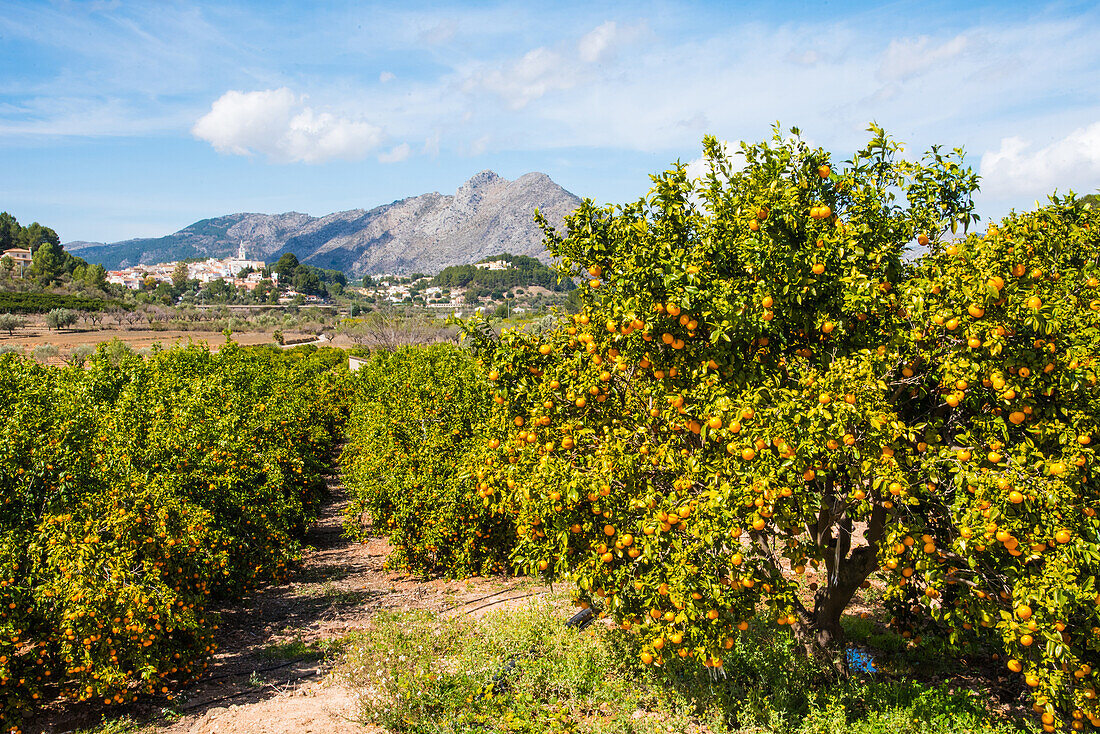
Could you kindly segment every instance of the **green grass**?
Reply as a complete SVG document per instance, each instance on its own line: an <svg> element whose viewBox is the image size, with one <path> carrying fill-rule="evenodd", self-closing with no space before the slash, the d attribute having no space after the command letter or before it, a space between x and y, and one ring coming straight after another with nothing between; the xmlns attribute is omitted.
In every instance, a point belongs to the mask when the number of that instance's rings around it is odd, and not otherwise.
<svg viewBox="0 0 1100 734"><path fill-rule="evenodd" d="M291 660L310 657L319 657L324 655L324 650L321 645L316 642L308 643L298 639L288 642L270 644L258 652L259 657L268 660Z"/></svg>
<svg viewBox="0 0 1100 734"><path fill-rule="evenodd" d="M718 734L778 733L787 734L945 734L963 731L984 734L1005 734L1032 730L1027 722L994 717L979 694L901 679L837 681L797 655L790 637L769 627L750 628L724 658L723 674L715 676L695 662L675 658L661 670L640 666L636 635L597 625L582 633L564 627L561 601L541 600L524 608L491 614L477 621L464 617L443 618L429 612L379 613L367 629L346 640L338 675L360 694L362 720L398 734L456 734L460 732L576 732L636 734L689 731ZM870 635L871 625L853 623L854 632Z"/></svg>
<svg viewBox="0 0 1100 734"><path fill-rule="evenodd" d="M146 727L136 722L129 716L123 716L122 717L106 720L93 727L79 730L73 734L138 734L147 730Z"/></svg>

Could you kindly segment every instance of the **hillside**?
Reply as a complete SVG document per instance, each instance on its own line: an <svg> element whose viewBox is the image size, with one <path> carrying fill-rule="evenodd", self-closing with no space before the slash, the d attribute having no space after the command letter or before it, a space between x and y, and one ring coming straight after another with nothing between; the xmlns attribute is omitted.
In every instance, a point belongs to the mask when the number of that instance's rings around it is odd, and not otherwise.
<svg viewBox="0 0 1100 734"><path fill-rule="evenodd" d="M88 261L102 264L109 269L198 257L225 257L235 253L243 241L252 255L273 262L289 251L302 262L317 267L342 270L353 277L377 273L438 272L449 266L472 263L487 256L507 252L549 260L533 217L537 207L556 225L581 202L542 173L529 173L511 182L488 170L473 176L451 196L433 192L367 210L358 209L338 212L318 218L295 212L272 215L249 213L230 214L200 221L168 236L109 243L69 242L65 247Z"/></svg>

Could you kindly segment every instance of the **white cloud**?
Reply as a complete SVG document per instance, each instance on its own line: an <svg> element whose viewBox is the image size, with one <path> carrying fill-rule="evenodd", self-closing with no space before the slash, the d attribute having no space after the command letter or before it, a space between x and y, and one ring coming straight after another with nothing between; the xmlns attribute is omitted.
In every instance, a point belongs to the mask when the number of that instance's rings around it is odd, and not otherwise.
<svg viewBox="0 0 1100 734"><path fill-rule="evenodd" d="M578 54L581 60L586 63L597 63L616 41L619 31L617 24L613 21L607 21L582 37L578 43Z"/></svg>
<svg viewBox="0 0 1100 734"><path fill-rule="evenodd" d="M261 154L276 162L296 162L315 163L335 159L351 160L361 158L379 145L383 136L380 128L365 121L336 116L328 112L317 112L304 104L304 99L285 88L252 92L228 91L212 104L210 111L199 119L192 129L193 135L212 144L219 152L241 155Z"/></svg>
<svg viewBox="0 0 1100 734"><path fill-rule="evenodd" d="M458 27L458 22L453 19L443 19L426 28L422 29L418 36L420 41L429 45L440 45L446 43L455 37Z"/></svg>
<svg viewBox="0 0 1100 734"><path fill-rule="evenodd" d="M970 45L969 39L964 35L960 34L949 40L938 44L928 36L921 36L915 39L893 39L883 56L879 73L881 78L888 81L909 79L931 69L940 68L966 51Z"/></svg>
<svg viewBox="0 0 1100 734"><path fill-rule="evenodd" d="M379 81L384 84L388 83L396 78L394 73L387 71L382 71L379 76Z"/></svg>
<svg viewBox="0 0 1100 734"><path fill-rule="evenodd" d="M421 153L434 157L439 155L440 150L441 134L439 130L435 130L426 138Z"/></svg>
<svg viewBox="0 0 1100 734"><path fill-rule="evenodd" d="M411 154L411 146L407 143L401 143L393 148L389 151L378 155L378 159L380 163L394 163L406 160Z"/></svg>
<svg viewBox="0 0 1100 734"><path fill-rule="evenodd" d="M1075 130L1065 137L1037 150L1032 143L1017 136L1002 138L999 150L984 153L981 162L982 192L994 195L1045 194L1057 189L1063 193L1072 188L1081 193L1093 193L1100 182L1100 121Z"/></svg>
<svg viewBox="0 0 1100 734"><path fill-rule="evenodd" d="M490 142L490 136L486 134L480 137L471 144L468 151L468 154L473 157L479 156L485 153Z"/></svg>
<svg viewBox="0 0 1100 734"><path fill-rule="evenodd" d="M815 50L811 49L803 52L797 52L793 50L786 56L788 60L796 64L803 66L815 66L822 62L823 58L822 54Z"/></svg>
<svg viewBox="0 0 1100 734"><path fill-rule="evenodd" d="M475 89L479 86L494 92L506 100L511 108L519 109L550 92L572 88L578 81L575 66L566 62L560 54L545 47L539 47L528 52L521 58L500 68L488 70L466 84L466 89Z"/></svg>
<svg viewBox="0 0 1100 734"><path fill-rule="evenodd" d="M642 26L623 27L612 21L607 21L581 37L574 47L564 43L552 48L544 46L532 49L519 58L478 70L469 75L464 85L465 91L475 91L482 88L495 93L504 99L512 109L520 109L552 92L568 90L596 79L595 67L602 62L611 62L612 50L640 34Z"/></svg>

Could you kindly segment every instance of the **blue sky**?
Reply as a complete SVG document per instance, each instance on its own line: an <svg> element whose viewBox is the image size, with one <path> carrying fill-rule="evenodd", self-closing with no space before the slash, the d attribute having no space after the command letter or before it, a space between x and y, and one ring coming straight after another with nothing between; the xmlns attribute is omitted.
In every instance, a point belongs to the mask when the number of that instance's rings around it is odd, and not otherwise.
<svg viewBox="0 0 1100 734"><path fill-rule="evenodd" d="M138 2L111 0L8 1L0 5L0 206L25 223L36 220L56 228L63 240L107 241L169 233L201 218L239 211L324 213L376 205L428 191L451 192L475 172L489 167L509 179L538 169L578 195L615 203L636 198L649 187L648 174L697 157L706 132L733 141L765 138L774 122L800 127L808 139L844 158L866 140L866 123L875 120L915 152L933 143L966 147L970 163L984 175L980 209L987 218L1032 205L1055 189L1095 192L1100 186L1100 5L1094 3L914 3L794 2L470 3Z"/></svg>

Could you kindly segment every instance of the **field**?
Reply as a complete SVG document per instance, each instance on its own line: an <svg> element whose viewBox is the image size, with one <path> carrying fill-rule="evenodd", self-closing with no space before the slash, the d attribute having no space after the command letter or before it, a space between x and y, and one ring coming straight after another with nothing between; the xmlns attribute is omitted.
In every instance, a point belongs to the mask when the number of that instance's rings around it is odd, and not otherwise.
<svg viewBox="0 0 1100 734"><path fill-rule="evenodd" d="M0 345L11 345L29 354L38 345L53 344L64 354L81 345L96 346L116 339L136 350L146 349L157 343L167 347L190 342L205 343L215 347L226 340L223 333L214 331L146 330L111 329L51 331L44 328L29 327L17 330L13 335L0 334ZM234 340L245 346L259 344L274 343L270 333L260 332L244 332L234 335ZM306 336L294 334L295 338Z"/></svg>
<svg viewBox="0 0 1100 734"><path fill-rule="evenodd" d="M345 351L325 344L286 349L226 341L147 352L107 347L71 367L0 354L0 716L16 731L88 725L101 731L248 732L355 729L422 734L492 731L753 733L1082 731L1100 727L1100 458L1100 214L1071 196L969 233L977 178L956 153L903 161L885 133L875 128L869 146L834 170L827 153L788 135L746 147L746 166L734 169L717 139L705 141L711 174L703 185L677 167L655 178L650 198L616 209L583 204L546 243L568 273L586 279L579 312L508 327L478 318L464 323L458 346L437 328L421 346L396 346L425 324L375 321L384 337L353 374Z"/></svg>

